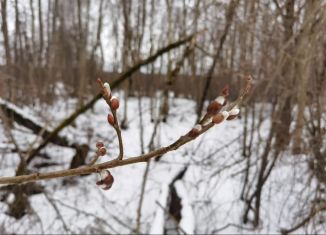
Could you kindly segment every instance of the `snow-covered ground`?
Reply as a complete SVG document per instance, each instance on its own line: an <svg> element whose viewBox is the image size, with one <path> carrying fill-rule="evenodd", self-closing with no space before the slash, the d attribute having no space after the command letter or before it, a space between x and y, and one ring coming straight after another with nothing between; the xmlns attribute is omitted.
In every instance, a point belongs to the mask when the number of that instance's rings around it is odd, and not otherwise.
<svg viewBox="0 0 326 235"><path fill-rule="evenodd" d="M243 120L239 119L218 125L199 138L176 151L165 155L159 162L151 162L141 218L141 229L142 233L164 231L161 227L165 218L161 206L166 204L168 185L176 174L188 164L188 169L183 179L175 183L178 194L183 198L182 219L179 226L186 232L207 233L274 233L279 233L281 228L290 228L302 218L299 214L311 192L305 185L308 179L305 157L298 159L291 156L281 158L266 185L262 196L261 217L261 225L254 231L250 225L241 224L244 205L240 197L246 162L241 155L242 126ZM147 163L140 163L112 169L111 172L115 179L113 186L109 191L103 191L94 184L99 177L95 174L78 178L78 185L62 185L62 179L38 182L46 187L46 196L42 194L30 196L31 211L20 220L16 220L5 214L8 206L5 202L0 202L0 232L7 233L126 233L132 232L136 226L136 219L143 174ZM91 148L90 157L96 151L95 143L100 140L104 142L108 150L107 155L101 158L102 162L115 158L118 152L118 143L113 129L106 121L108 108L104 101L100 99L92 109L78 118L75 123L60 133L71 140L89 144ZM194 102L186 99L174 99L171 103L171 113L167 123L160 124L155 142L157 147L169 144L187 132L193 126L196 119ZM47 124L49 130L75 109L76 100L59 99L53 106L22 107L27 115L43 124ZM128 106L129 128L122 133L125 149L125 158L141 154L140 143L138 98L131 98ZM44 168L40 171L47 171L68 168L74 151L50 144L45 150L56 162L63 163L54 167ZM0 153L1 176L13 175L19 159L17 153ZM146 148L152 134L154 124L150 122L150 102L148 98L142 98L142 109L145 127L144 140ZM35 141L36 136L26 129L16 125L13 134L22 149ZM15 148L7 140L1 122L0 129L0 151L4 151L7 147ZM266 120L256 138L265 138L270 123ZM296 233L310 232L309 228L297 230ZM121 101L120 116L124 105ZM42 118L37 114L43 113ZM35 159L36 163L42 159ZM12 196L6 200L13 200ZM325 234L326 230L319 230Z"/></svg>

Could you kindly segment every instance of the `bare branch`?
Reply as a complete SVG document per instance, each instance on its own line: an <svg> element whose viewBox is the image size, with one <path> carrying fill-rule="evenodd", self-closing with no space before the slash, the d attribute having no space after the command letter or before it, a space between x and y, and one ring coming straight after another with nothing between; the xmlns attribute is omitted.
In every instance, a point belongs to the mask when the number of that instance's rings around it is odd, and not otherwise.
<svg viewBox="0 0 326 235"><path fill-rule="evenodd" d="M100 164L90 165L85 166L77 168L52 172L44 173L36 173L29 175L22 175L14 177L4 177L0 178L0 184L17 184L40 180L44 180L64 177L71 176L82 175L92 173L99 172L100 170L113 168L121 166L133 164L141 162L147 162L149 159L157 157L172 151L176 150L187 143L195 139L207 131L215 125L222 122L217 122L212 121L207 124L199 124L190 130L187 134L182 136L177 140L168 146L159 148L148 153L122 160L120 157L121 151L118 158L114 160L108 161ZM231 114L234 105L238 104L242 101L244 97L249 91L251 84L251 77L249 76L245 87L243 91L238 98L231 107L226 109L231 111L227 115L237 116L238 112L236 115ZM229 119L225 116L224 120L233 120ZM108 96L105 92L103 95L109 97L110 93ZM221 113L216 114L220 115Z"/></svg>
<svg viewBox="0 0 326 235"><path fill-rule="evenodd" d="M118 79L111 83L111 88L113 89L129 78L134 73L144 66L153 62L159 57L164 54L190 41L197 35L203 31L199 31L175 42L168 45L158 50L152 55L143 60L141 60L130 68L125 71L120 75ZM101 97L101 93L96 94L90 101L83 106L78 109L67 118L60 123L47 137L28 157L26 161L29 163L51 140L57 136L59 132L69 125L80 115L85 112L93 106Z"/></svg>
<svg viewBox="0 0 326 235"><path fill-rule="evenodd" d="M111 94L108 94L106 88L105 88L103 83L100 78L98 78L98 82L101 87L104 99L110 108L111 111L114 118L114 124L112 125L116 132L118 137L119 147L119 153L118 160L122 160L123 159L124 151L123 143L122 139L121 130L117 116L116 112L116 108L112 107L111 98ZM117 102L119 102L118 99Z"/></svg>
<svg viewBox="0 0 326 235"><path fill-rule="evenodd" d="M177 149L187 143L191 141L197 137L190 137L186 135L181 137L176 141L170 145L158 149L150 152L146 154L134 157L129 158L124 160L115 159L104 163L98 164L91 166L85 166L73 169L63 170L53 172L43 173L36 173L29 175L23 175L15 177L4 177L0 178L0 184L17 184L41 180L45 180L64 177L70 176L83 175L97 172L100 170L113 168L121 166L144 162L148 161L149 159L154 158ZM201 130L199 134L200 135L210 129L214 124L210 123Z"/></svg>

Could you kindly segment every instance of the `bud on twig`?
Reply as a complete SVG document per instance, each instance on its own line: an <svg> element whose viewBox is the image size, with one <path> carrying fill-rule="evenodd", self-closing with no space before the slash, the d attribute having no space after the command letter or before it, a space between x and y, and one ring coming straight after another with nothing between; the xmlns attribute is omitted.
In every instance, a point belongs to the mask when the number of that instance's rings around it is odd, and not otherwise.
<svg viewBox="0 0 326 235"><path fill-rule="evenodd" d="M115 122L114 118L112 114L108 114L107 119L108 123L110 123L113 127L115 123Z"/></svg>
<svg viewBox="0 0 326 235"><path fill-rule="evenodd" d="M212 121L214 124L218 124L222 122L227 118L228 118L229 114L227 111L222 111L224 112L219 113L213 117Z"/></svg>
<svg viewBox="0 0 326 235"><path fill-rule="evenodd" d="M96 148L100 149L101 147L105 147L104 146L103 142L97 142L96 144Z"/></svg>
<svg viewBox="0 0 326 235"><path fill-rule="evenodd" d="M104 156L106 153L106 148L104 147L100 147L102 148L98 149L98 153L100 156Z"/></svg>
<svg viewBox="0 0 326 235"><path fill-rule="evenodd" d="M233 108L228 112L229 116L228 116L227 120L232 120L236 118L240 112L239 108L235 107Z"/></svg>
<svg viewBox="0 0 326 235"><path fill-rule="evenodd" d="M100 172L101 180L97 181L96 184L97 185L101 187L102 189L107 190L111 188L113 184L114 180L113 176L111 175L110 171L106 170L103 170Z"/></svg>
<svg viewBox="0 0 326 235"><path fill-rule="evenodd" d="M225 85L222 91L223 96L226 98L229 96L229 86L227 85Z"/></svg>
<svg viewBox="0 0 326 235"><path fill-rule="evenodd" d="M198 136L201 130L202 130L202 126L199 124L197 124L197 126L196 124L188 134L189 137L194 137Z"/></svg>
<svg viewBox="0 0 326 235"><path fill-rule="evenodd" d="M108 97L111 97L111 89L109 83L105 82L103 86L104 86L108 95Z"/></svg>
<svg viewBox="0 0 326 235"><path fill-rule="evenodd" d="M211 102L207 108L207 114L211 116L216 115L221 109L226 102L226 100L224 96L220 96L218 97L212 102Z"/></svg>
<svg viewBox="0 0 326 235"><path fill-rule="evenodd" d="M112 110L117 110L119 107L119 101L117 97L113 96L112 97L110 101L111 106Z"/></svg>

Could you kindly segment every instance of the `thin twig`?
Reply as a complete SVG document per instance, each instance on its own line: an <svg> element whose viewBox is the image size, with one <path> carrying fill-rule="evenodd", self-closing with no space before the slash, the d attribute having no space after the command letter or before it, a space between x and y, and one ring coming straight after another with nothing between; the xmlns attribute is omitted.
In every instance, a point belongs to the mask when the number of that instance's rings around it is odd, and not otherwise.
<svg viewBox="0 0 326 235"><path fill-rule="evenodd" d="M108 94L106 88L105 88L103 83L100 78L98 78L98 82L101 87L102 91L102 94L104 99L110 108L111 111L114 118L114 123L113 127L117 133L119 145L119 154L117 159L120 160L122 160L124 155L124 151L122 138L121 131L118 120L116 110L112 108L111 102L110 97L111 99L111 94Z"/></svg>
<svg viewBox="0 0 326 235"><path fill-rule="evenodd" d="M245 85L243 89L240 92L240 94L236 100L230 104L226 110L229 111L233 109L234 107L238 106L242 103L244 98L250 91L252 86L252 82L253 80L251 76L249 75L248 75L244 77L245 81ZM206 113L202 119L197 123L201 124L204 124L212 117Z"/></svg>
<svg viewBox="0 0 326 235"><path fill-rule="evenodd" d="M133 164L141 162L147 162L149 159L157 157L177 149L187 143L193 140L200 135L210 129L214 124L210 123L203 128L200 132L198 136L195 137L183 136L173 143L165 147L162 147L156 150L150 152L146 154L122 160L115 159L104 163L98 164L91 166L84 166L77 168L44 173L36 173L29 175L24 175L13 177L4 177L0 178L0 184L17 184L41 180L45 180L63 177L81 175L87 174L94 173L98 172L100 170L113 168L121 166Z"/></svg>
<svg viewBox="0 0 326 235"><path fill-rule="evenodd" d="M166 46L158 50L154 54L149 56L145 60L140 60L130 68L125 71L120 75L118 79L114 81L111 85L111 89L115 88L123 82L131 77L131 75L137 71L142 67L155 61L159 57L168 52L190 41L198 34L204 32L204 30L200 30L202 31L197 32L177 41ZM83 106L78 109L67 118L60 123L44 140L27 158L27 162L30 162L49 142L58 135L59 132L69 125L80 115L85 112L89 109L103 96L99 93L90 100L90 101Z"/></svg>
<svg viewBox="0 0 326 235"><path fill-rule="evenodd" d="M91 166L95 164L101 155L97 152L90 162L86 165Z"/></svg>
<svg viewBox="0 0 326 235"><path fill-rule="evenodd" d="M196 135L189 135L189 133L181 137L170 145L149 152L149 153L134 157L122 160L118 158L114 160L108 161L100 164L96 164L91 166L84 166L77 168L44 173L36 173L28 175L23 175L12 177L4 177L0 178L0 184L18 184L23 183L40 180L44 180L57 178L70 176L83 175L97 172L100 170L118 167L121 166L133 164L141 162L146 162L152 158L154 158L178 149L182 146L191 141L195 139L207 131L215 125L211 121L210 123L203 125ZM246 95L249 89L245 89L245 92L242 92L241 97L237 99L237 103L241 102L244 95ZM246 87L248 87L251 85L246 84ZM249 84L251 80L248 79Z"/></svg>
<svg viewBox="0 0 326 235"><path fill-rule="evenodd" d="M135 230L136 234L140 234L141 226L141 219L142 207L147 178L149 170L150 161L149 160L146 164L146 167L143 175L140 196L137 211L136 225L136 229ZM143 154L145 153L144 142L144 129L142 111L143 113L141 100L141 96L142 95L138 94L138 104L139 118L140 134L140 138L141 154Z"/></svg>
<svg viewBox="0 0 326 235"><path fill-rule="evenodd" d="M69 209L73 210L77 212L85 215L86 216L92 217L99 221L110 229L115 233L118 233L106 220L92 213L82 210L77 207L74 207L63 202L57 199L53 199L51 200L58 202L56 203L60 204L65 207Z"/></svg>
<svg viewBox="0 0 326 235"><path fill-rule="evenodd" d="M112 110L112 113L115 121L114 126L113 126L116 132L118 137L119 147L119 153L118 160L122 160L124 155L123 140L122 142L121 128L120 128L116 113L116 111Z"/></svg>
<svg viewBox="0 0 326 235"><path fill-rule="evenodd" d="M293 232L297 230L305 225L316 216L319 212L324 211L326 210L326 202L321 202L323 203L320 203L319 207L313 206L308 216L306 217L301 221L297 224L291 228L287 229L281 229L281 233L284 234L288 234Z"/></svg>
<svg viewBox="0 0 326 235"><path fill-rule="evenodd" d="M43 193L46 198L51 205L53 207L57 214L63 225L63 229L64 228L66 232L71 232L71 231L68 227L63 218L63 216L62 216L60 211L55 203L51 197L49 197L48 193L44 191Z"/></svg>

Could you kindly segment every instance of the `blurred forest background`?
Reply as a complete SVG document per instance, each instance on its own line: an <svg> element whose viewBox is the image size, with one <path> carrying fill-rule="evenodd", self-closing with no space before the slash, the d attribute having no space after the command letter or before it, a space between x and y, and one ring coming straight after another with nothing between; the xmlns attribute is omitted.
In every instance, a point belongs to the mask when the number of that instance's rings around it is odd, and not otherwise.
<svg viewBox="0 0 326 235"><path fill-rule="evenodd" d="M227 83L230 88L230 99L236 99L243 84L243 76L250 74L254 79L252 91L241 107L241 117L235 127L238 131L236 158L232 163L224 165L214 163L214 153L202 152L193 154L201 157L196 162L204 164L203 168L221 172L241 165L231 173L239 175L239 193L236 197L241 205L235 219L225 225L208 216L218 212L208 210L210 204L201 204L201 213L196 213L196 205L192 204L196 224L193 232L222 233L233 227L232 232L278 232L289 233L294 231L320 233L326 233L326 91L326 1L322 0L155 0L1 0L0 69L1 128L0 153L1 176L17 175L35 170L47 171L54 161L60 163L60 158L45 153L50 144L73 150L71 161L65 163L71 168L82 166L91 154L95 141L90 141L99 131L93 126L88 127L89 140L83 142L76 138L69 139L69 132L61 131L69 126L78 129L75 118L81 118L86 112L95 112L94 102L88 103L100 91L96 82L97 77L112 84L132 68L166 46L182 41L179 46L160 54L155 60L145 64L126 76L126 80L115 87L115 92L119 92L122 105L119 111L122 128L127 131L133 128L135 136L148 135L155 139L159 134L144 127L148 121L152 125L179 125L174 117L180 115L180 109L172 109L177 99L193 100L192 113L189 129L201 117L209 101L215 98ZM64 230L48 230L63 232L149 232L154 214L141 217L142 199L149 167L139 169L139 186L135 186L135 215L127 220L122 214L115 215L117 227L98 230L69 230L70 222L65 222L57 202L45 193L51 187L45 182L28 187L20 186L5 186L1 188L1 201L0 233L13 233L20 231L8 226L8 222L18 224L31 213L31 195L44 193L63 224ZM288 221L284 226L266 229L269 222L264 222L268 216L261 212L273 195L266 196L267 186L277 175L272 173L285 166L294 170L298 163L303 170L296 171L296 178L301 186L297 187L291 182L283 181L296 189L290 192L294 205L280 216L281 222L285 216ZM173 216L172 225L178 224L172 231L182 233L180 209L172 185L192 166L183 161L184 166L175 180L170 182L170 206L164 212ZM59 101L68 107L67 113L58 120L48 112ZM140 137L141 152L160 146L159 141L148 146ZM21 137L32 133L39 137L34 141L20 142ZM134 111L133 106L140 108L142 100L148 103L148 108L142 112ZM128 124L136 117L141 121L137 127ZM39 122L22 115L24 110L33 115ZM276 200L276 205L285 205L287 198ZM196 176L200 183L211 179ZM7 163L8 156L16 160L11 165ZM68 105L68 100L74 100L72 107ZM194 34L191 40L181 41ZM161 164L165 157L154 164ZM164 224L165 233L170 232ZM98 113L105 118L106 113ZM283 189L275 188L278 193ZM11 193L14 199L9 200Z"/></svg>

